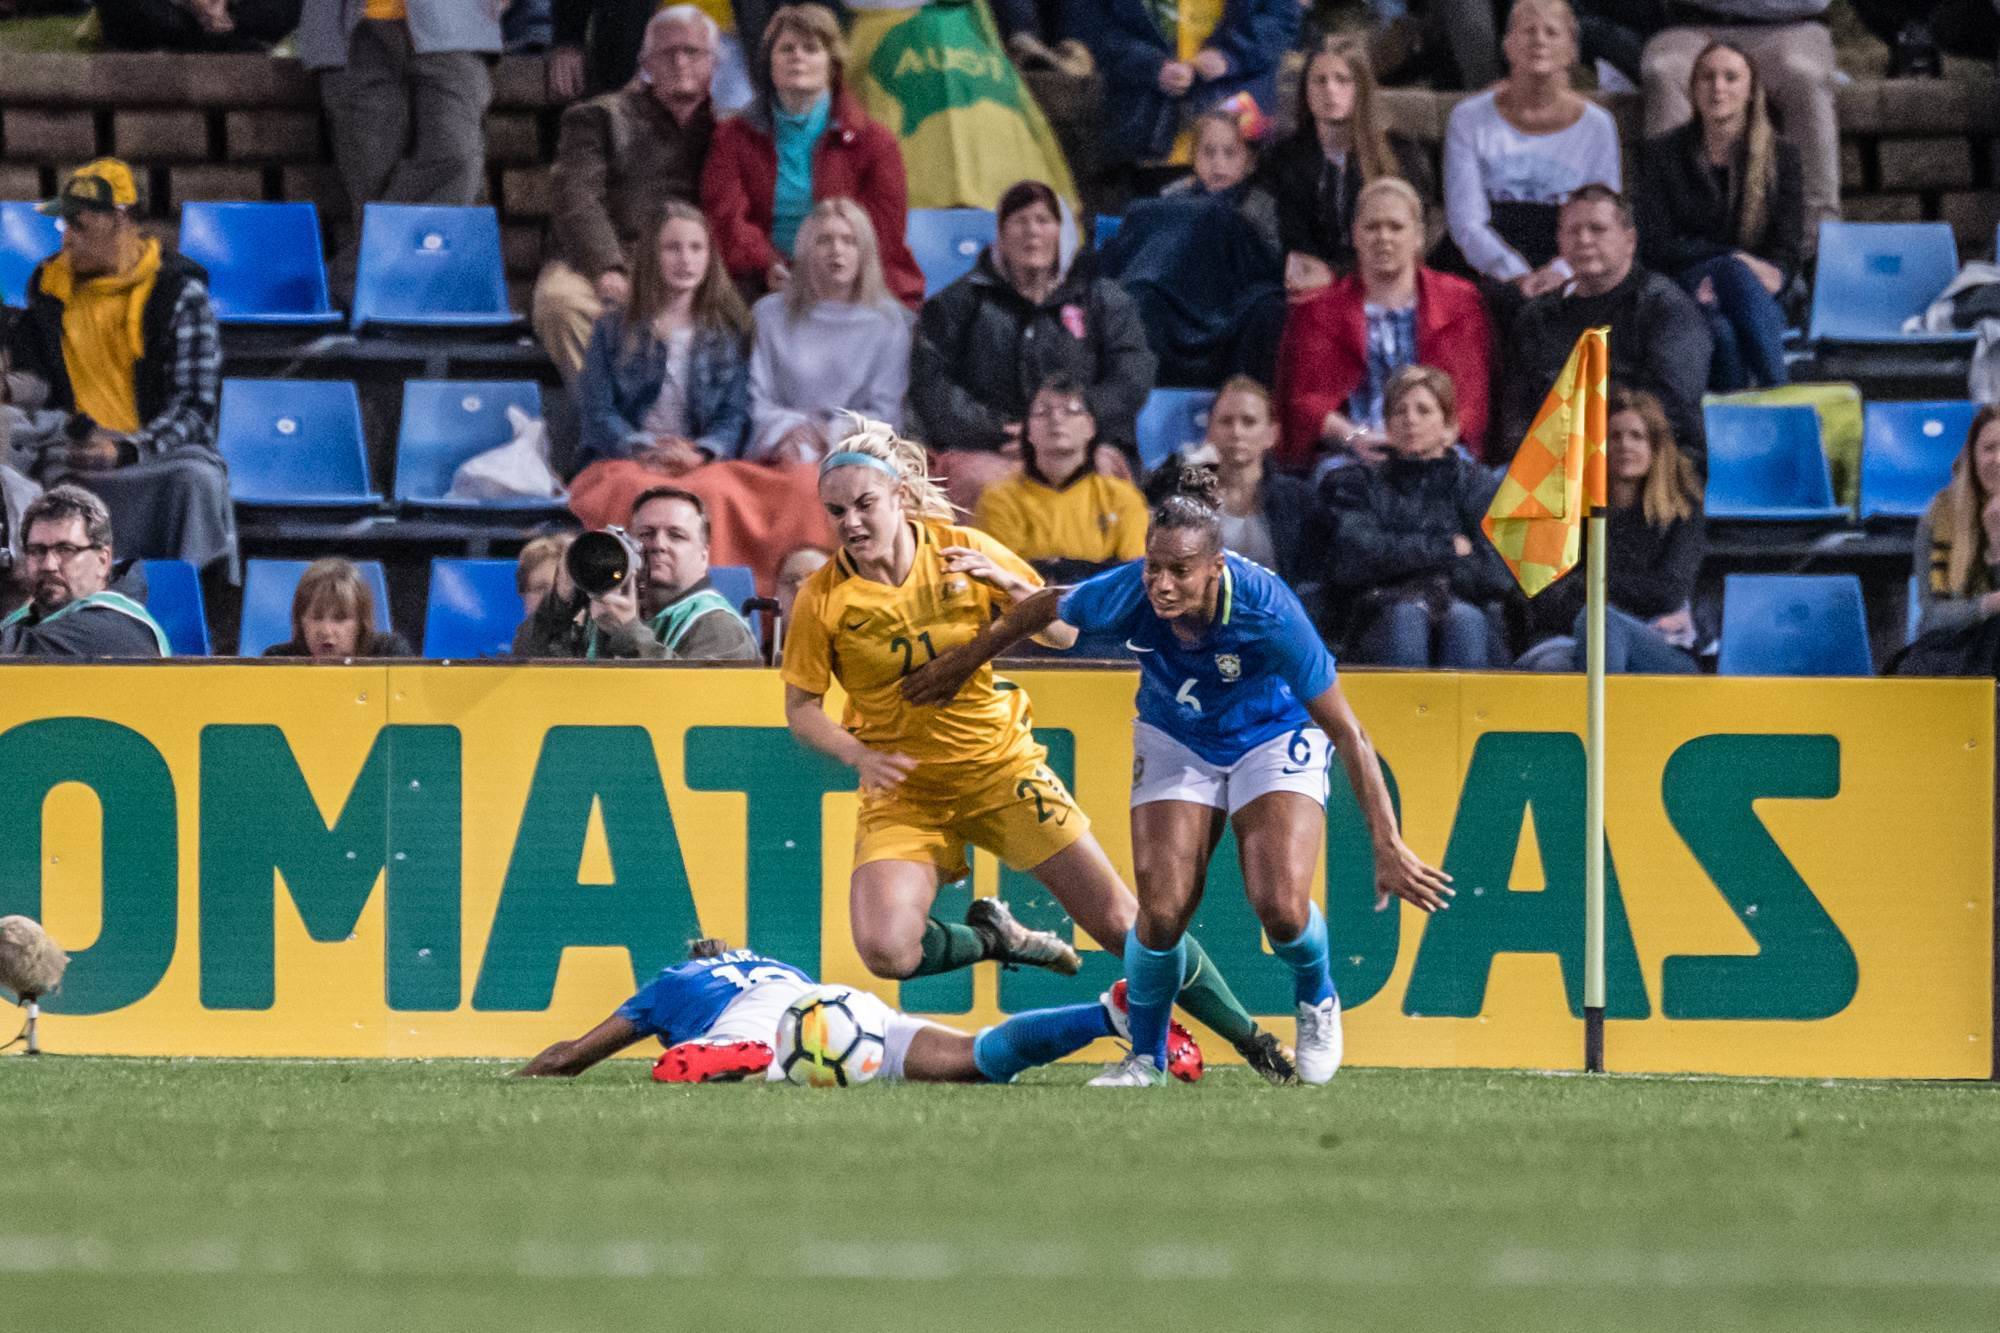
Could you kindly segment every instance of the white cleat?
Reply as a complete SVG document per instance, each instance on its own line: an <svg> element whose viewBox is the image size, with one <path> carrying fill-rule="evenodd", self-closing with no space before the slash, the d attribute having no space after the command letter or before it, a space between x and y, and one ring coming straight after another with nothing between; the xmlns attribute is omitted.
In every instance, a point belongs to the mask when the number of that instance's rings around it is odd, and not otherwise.
<svg viewBox="0 0 2000 1333"><path fill-rule="evenodd" d="M1316 1005L1301 1003L1297 1006L1296 1063L1298 1080L1304 1084L1323 1085L1331 1080L1341 1065L1343 1056L1343 1038L1340 1003L1337 997L1330 997Z"/></svg>
<svg viewBox="0 0 2000 1333"><path fill-rule="evenodd" d="M1166 1074L1157 1067L1151 1055L1131 1053L1116 1066L1090 1081L1089 1087L1150 1087L1163 1085L1167 1080Z"/></svg>

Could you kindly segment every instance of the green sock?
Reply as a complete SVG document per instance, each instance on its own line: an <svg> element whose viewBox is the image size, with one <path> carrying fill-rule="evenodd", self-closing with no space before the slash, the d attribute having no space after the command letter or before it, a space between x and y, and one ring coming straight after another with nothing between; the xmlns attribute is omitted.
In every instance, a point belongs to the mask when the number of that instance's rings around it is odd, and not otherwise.
<svg viewBox="0 0 2000 1333"><path fill-rule="evenodd" d="M962 969L987 957L986 941L974 928L962 923L947 923L928 917L923 937L921 959L912 976L925 976Z"/></svg>
<svg viewBox="0 0 2000 1333"><path fill-rule="evenodd" d="M1215 964L1192 934L1185 935L1187 974L1177 1002L1187 1013L1234 1045L1240 1045L1257 1031L1257 1024L1235 995ZM925 952L928 958L928 935Z"/></svg>

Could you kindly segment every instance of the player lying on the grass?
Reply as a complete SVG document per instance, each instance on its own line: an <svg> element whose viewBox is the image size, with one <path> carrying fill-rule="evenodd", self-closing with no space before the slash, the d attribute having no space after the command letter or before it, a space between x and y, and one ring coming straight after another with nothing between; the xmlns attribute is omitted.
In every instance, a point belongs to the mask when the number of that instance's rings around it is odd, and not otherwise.
<svg viewBox="0 0 2000 1333"><path fill-rule="evenodd" d="M819 466L819 493L839 536L842 550L801 588L784 646L787 725L800 743L858 770L860 802L850 896L851 931L863 961L878 977L905 978L954 970L988 958L1076 973L1080 960L1068 941L1019 924L998 899L978 899L963 925L931 915L939 885L964 877L968 842L1035 877L1089 935L1108 951L1122 951L1137 911L1137 902L1090 831L1090 822L1046 762L1048 752L1034 739L1028 694L980 663L932 707L909 706L898 688L912 670L970 639L996 615L1042 587L1027 562L983 532L952 525L950 504L927 474L927 451L881 423L850 416L848 429ZM1232 1044L1256 1070L1276 1083L1293 1077L1290 1054L1252 1019L1197 943L1189 939L1178 1002ZM848 698L841 723L828 716L822 698L837 680ZM1056 647L1073 643L1073 633L1058 626L1048 637Z"/></svg>
<svg viewBox="0 0 2000 1333"><path fill-rule="evenodd" d="M732 950L721 940L701 939L689 944L690 961L669 966L610 1016L579 1038L552 1044L516 1073L522 1076L574 1076L646 1037L657 1037L667 1048L655 1063L653 1078L663 1082L720 1082L755 1076L781 1077L772 1065L779 1021L789 1006L817 984L798 968L748 950ZM1008 1082L1025 1069L1060 1059L1098 1039L1115 1035L1109 993L1097 1002L1021 1013L974 1036L884 1007L887 1012L879 1079L929 1082Z"/></svg>
<svg viewBox="0 0 2000 1333"><path fill-rule="evenodd" d="M1330 973L1325 917L1309 894L1325 826L1329 735L1358 799L1373 842L1378 911L1394 895L1430 913L1447 905L1449 877L1424 863L1403 843L1373 748L1337 684L1335 664L1294 593L1272 573L1224 549L1214 473L1193 468L1183 471L1177 491L1153 509L1145 557L1066 589L1045 589L1019 601L998 621L909 677L902 690L913 704L948 700L992 658L1017 642L1055 626L1120 635L1139 660L1131 819L1139 902L1137 924L1124 943L1133 1054L1095 1082L1107 1086L1151 1085L1164 1079L1166 1023L1187 964L1185 931L1201 899L1210 858L1228 820L1235 825L1246 895L1277 955L1295 974L1298 1077L1313 1084L1330 1080L1342 1059L1339 1001Z"/></svg>

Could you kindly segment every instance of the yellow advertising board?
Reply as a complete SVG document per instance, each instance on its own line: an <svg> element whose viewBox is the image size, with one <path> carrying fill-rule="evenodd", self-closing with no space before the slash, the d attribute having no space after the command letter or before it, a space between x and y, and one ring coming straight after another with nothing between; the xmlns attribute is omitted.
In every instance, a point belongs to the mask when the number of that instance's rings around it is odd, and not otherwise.
<svg viewBox="0 0 2000 1333"><path fill-rule="evenodd" d="M62 1052L196 1055L521 1057L599 1020L698 933L724 936L968 1029L1023 1008L1091 998L1118 973L1115 956L1087 946L1079 978L979 968L901 985L866 976L845 916L855 805L852 774L795 746L783 726L780 682L767 670L422 665L336 668L169 663L146 667L0 667L0 911L38 915L76 958L64 990L46 1005L44 1044ZM1612 1069L1813 1076L1986 1077L1992 1066L1994 688L1991 682L1717 680L1614 679L1609 697L1607 1056ZM1345 684L1388 766L1410 844L1456 876L1458 900L1445 915L1373 911L1365 833L1337 772L1328 817L1330 885L1323 884L1353 1063L1574 1068L1581 1049L1583 698L1580 680L1503 675L1349 673ZM1129 671L1020 672L1039 730L1117 864L1129 870ZM1225 841L1194 929L1251 1009L1289 1035L1290 977L1262 943ZM970 886L945 890L942 911L997 890L1033 923L1068 927L1032 881L980 857Z"/></svg>

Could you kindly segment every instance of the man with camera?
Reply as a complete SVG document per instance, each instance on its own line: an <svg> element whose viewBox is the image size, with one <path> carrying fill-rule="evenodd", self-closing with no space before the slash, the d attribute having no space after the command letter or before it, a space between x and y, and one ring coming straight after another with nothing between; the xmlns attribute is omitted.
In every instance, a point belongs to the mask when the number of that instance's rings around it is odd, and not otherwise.
<svg viewBox="0 0 2000 1333"><path fill-rule="evenodd" d="M545 597L520 636L519 653L531 657L713 661L759 660L761 652L747 625L709 580L709 542L706 509L698 496L679 488L663 486L644 491L635 502L627 528L585 534L570 545L553 592Z"/></svg>

